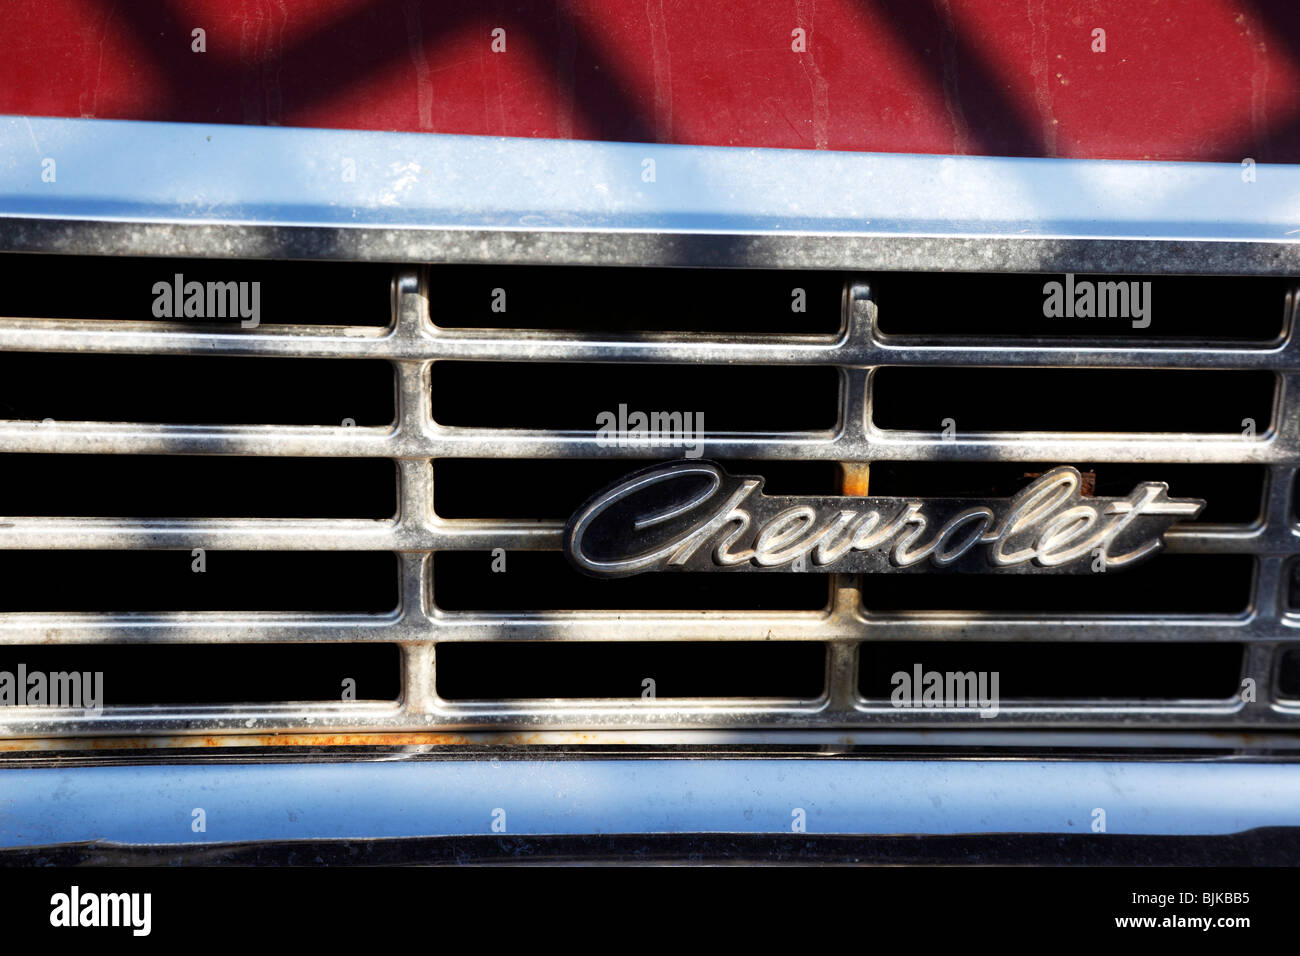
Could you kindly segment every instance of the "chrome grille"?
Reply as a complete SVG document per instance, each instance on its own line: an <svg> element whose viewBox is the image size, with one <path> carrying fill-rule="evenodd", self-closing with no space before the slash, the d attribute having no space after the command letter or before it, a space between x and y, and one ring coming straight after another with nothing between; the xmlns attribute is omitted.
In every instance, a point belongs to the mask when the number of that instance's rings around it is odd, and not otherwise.
<svg viewBox="0 0 1300 956"><path fill-rule="evenodd" d="M1292 293L1278 341L976 337L885 333L873 289L889 273L1063 274L1290 278L1300 267L1300 168L1262 165L1247 186L1235 164L1122 163L876 155L378 134L337 131L10 118L0 119L0 139L17 158L36 141L66 169L99 169L102 156L131 157L99 176L44 181L15 158L0 184L0 254L48 257L156 256L164 279L175 256L225 261L375 262L393 267L390 322L378 310L332 325L201 326L108 316L0 315L0 356L204 358L207 362L383 362L393 369L396 414L392 423L145 424L139 421L0 420L0 455L391 460L397 474L394 516L98 518L72 506L42 516L12 505L0 519L0 553L174 551L396 555L400 606L393 612L322 611L12 612L0 614L0 643L14 648L395 645L401 650L400 698L391 702L188 703L110 709L98 716L42 709L0 709L2 747L210 743L346 743L385 733L389 742L855 742L921 727L948 744L1002 727L1041 742L1058 731L1095 730L1291 729L1300 704L1275 692L1300 614L1288 609L1289 563L1299 552L1294 490L1300 458L1300 377ZM738 601L691 609L439 609L437 557L464 552L556 552L562 524L551 514L477 519L435 513L439 463L488 460L504 471L529 460L634 465L647 450L602 446L592 432L440 425L430 412L436 365L456 361L496 370L511 364L744 367L766 376L814 368L838 381L834 424L796 433L706 431L706 455L757 473L806 462L841 470L849 487L880 481L883 464L949 467L1150 464L1149 481L1178 466L1252 467L1261 474L1259 520L1174 527L1164 561L1242 557L1254 563L1241 609L1186 612L953 612L901 606L865 611L863 582L843 575L829 582L826 607L761 610ZM1263 373L1275 377L1272 412L1254 434L1139 432L940 433L878 426L872 397L881 370L1172 370L1191 375ZM756 269L833 273L844 280L838 333L734 332L744 320L629 333L615 320L576 331L451 327L428 283L452 265L723 270L739 290ZM857 694L859 652L909 642L922 646L1168 647L1167 671L1183 667L1185 649L1239 645L1258 699L1006 700L995 722L953 710L901 710L865 703ZM824 693L816 698L643 699L450 701L437 695L439 646L667 644L736 646L771 640L826 647ZM645 158L658 162L658 182L641 180ZM339 178L342 159L355 160L355 182ZM21 285L26 270L9 266L8 282ZM47 290L56 301L78 275Z"/></svg>
<svg viewBox="0 0 1300 956"><path fill-rule="evenodd" d="M801 732L846 736L873 727L983 726L978 712L901 710L858 696L859 648L866 642L1082 642L1170 645L1164 666L1177 669L1177 647L1205 642L1243 645L1243 675L1255 679L1258 700L1003 701L999 727L1290 727L1300 704L1273 699L1274 673L1298 618L1286 610L1287 559L1298 552L1292 496L1300 447L1300 372L1294 328L1294 296L1288 296L1284 337L1270 346L1155 344L1113 346L1067 342L922 341L879 334L871 275L845 278L841 332L823 336L489 330L438 327L430 314L429 275L436 267L394 269L392 323L387 327L314 328L267 325L254 331L197 329L182 324L9 318L0 323L0 350L19 352L366 358L393 363L398 413L393 426L213 426L11 421L0 423L0 451L25 453L232 455L389 458L396 462L399 509L394 519L171 519L8 517L0 529L0 549L173 549L395 552L400 562L400 608L390 615L183 611L164 614L20 612L0 618L0 639L9 644L392 643L401 647L402 689L399 701L108 708L99 717L29 709L0 714L11 744L31 747L62 737L222 735L416 733L423 739L638 739L637 732L654 731L758 742ZM1249 555L1256 561L1249 607L1242 613L971 613L866 610L858 577L835 575L824 610L441 610L432 599L438 588L433 555L450 551L558 551L561 523L553 520L446 518L433 511L438 460L489 459L508 470L511 460L647 458L647 449L601 446L593 432L447 426L431 417L431 376L440 361L472 361L488 372L500 363L611 363L834 367L839 373L838 423L826 432L706 434L708 457L754 461L825 461L857 469L870 462L1252 463L1266 468L1261 518L1251 524L1177 527L1167 535L1171 555ZM961 433L952 436L882 429L872 422L872 378L877 369L909 366L1267 370L1278 375L1272 418L1254 437L1197 434ZM739 649L767 640L820 643L826 648L824 693L804 699L730 698L455 700L437 695L438 646L507 642L729 642Z"/></svg>

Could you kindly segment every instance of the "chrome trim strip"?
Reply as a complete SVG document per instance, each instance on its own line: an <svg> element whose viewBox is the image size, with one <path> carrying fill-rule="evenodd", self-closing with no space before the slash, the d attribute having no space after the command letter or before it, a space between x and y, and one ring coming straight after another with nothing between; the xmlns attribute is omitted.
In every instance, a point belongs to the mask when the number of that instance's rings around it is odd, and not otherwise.
<svg viewBox="0 0 1300 956"><path fill-rule="evenodd" d="M1284 274L1300 271L1300 165L1257 165L1254 182L1244 182L1238 164L1060 160L774 150L8 116L0 125L0 250L93 254L110 245L117 254L430 261L1003 271ZM55 159L55 181L41 177L45 159ZM343 177L347 160L355 164L355 180Z"/></svg>

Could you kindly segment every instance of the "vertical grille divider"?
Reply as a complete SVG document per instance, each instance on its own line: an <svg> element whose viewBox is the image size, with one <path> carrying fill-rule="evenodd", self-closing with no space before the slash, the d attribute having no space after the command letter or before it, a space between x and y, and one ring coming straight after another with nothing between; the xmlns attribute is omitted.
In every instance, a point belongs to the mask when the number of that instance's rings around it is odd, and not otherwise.
<svg viewBox="0 0 1300 956"><path fill-rule="evenodd" d="M400 458L398 465L400 479L398 533L399 542L418 550L401 552L402 586L401 632L416 638L401 644L402 713L408 719L426 718L437 711L434 643L430 639L432 624L428 609L431 582L432 554L437 541L434 529L432 459L427 457ZM420 449L431 426L429 403L432 359L397 359L397 448ZM429 315L427 269L399 269L394 281L394 336L417 353Z"/></svg>
<svg viewBox="0 0 1300 956"><path fill-rule="evenodd" d="M1275 705L1274 687L1276 662L1279 652L1278 645L1256 642L1247 645L1242 664L1243 669L1242 678L1248 677L1255 680L1255 702L1240 704L1241 708L1248 716L1255 710L1266 712Z"/></svg>
<svg viewBox="0 0 1300 956"><path fill-rule="evenodd" d="M828 642L827 695L830 709L835 713L851 717L857 697L857 641L840 639ZM869 370L865 368L849 368L842 371L841 390L840 440L852 448L864 441L870 398ZM859 626L859 609L861 605L860 576L848 574L832 575L831 615L847 632ZM850 338L867 334L869 330L863 318L864 314L874 309L874 303L854 298L855 285L847 279L844 296L845 310L845 328Z"/></svg>

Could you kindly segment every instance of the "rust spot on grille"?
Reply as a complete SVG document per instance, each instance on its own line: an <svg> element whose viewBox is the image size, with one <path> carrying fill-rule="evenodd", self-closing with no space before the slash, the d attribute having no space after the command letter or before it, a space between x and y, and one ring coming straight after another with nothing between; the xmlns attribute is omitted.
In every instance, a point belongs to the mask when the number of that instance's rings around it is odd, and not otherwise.
<svg viewBox="0 0 1300 956"><path fill-rule="evenodd" d="M1085 496L1090 496L1094 495L1096 486L1096 475L1095 471L1081 471L1080 495ZM1025 472L1024 477L1028 479L1033 479L1041 476L1044 472Z"/></svg>
<svg viewBox="0 0 1300 956"><path fill-rule="evenodd" d="M859 462L840 462L842 495L867 497L869 493L869 484L870 464Z"/></svg>

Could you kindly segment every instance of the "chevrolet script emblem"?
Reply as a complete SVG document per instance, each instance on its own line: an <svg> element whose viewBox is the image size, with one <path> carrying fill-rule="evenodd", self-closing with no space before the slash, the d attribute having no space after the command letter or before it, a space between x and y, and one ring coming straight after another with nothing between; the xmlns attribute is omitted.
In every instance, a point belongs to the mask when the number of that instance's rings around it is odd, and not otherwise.
<svg viewBox="0 0 1300 956"><path fill-rule="evenodd" d="M618 577L649 571L794 570L828 572L886 572L923 570L1081 573L1130 567L1161 549L1165 530L1176 521L1196 518L1206 503L1199 499L1169 499L1165 482L1142 482L1125 498L1082 496L1080 472L1066 465L1047 471L1010 499L918 499L887 497L781 497L762 494L763 478L730 475L712 461L682 460L641 469L595 495L572 516L564 531L564 550L574 566L593 576Z"/></svg>

